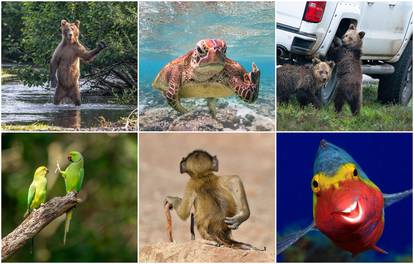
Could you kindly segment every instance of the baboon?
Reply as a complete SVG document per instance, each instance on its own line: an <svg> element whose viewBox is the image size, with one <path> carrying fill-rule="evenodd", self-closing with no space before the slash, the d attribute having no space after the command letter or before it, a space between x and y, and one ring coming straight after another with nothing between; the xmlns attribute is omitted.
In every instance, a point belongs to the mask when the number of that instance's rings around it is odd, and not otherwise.
<svg viewBox="0 0 414 264"><path fill-rule="evenodd" d="M238 228L240 224L247 220L250 215L249 207L246 195L242 181L239 176L235 175L227 176L220 176L213 174L218 171L218 159L207 152L202 150L195 150L182 159L180 166L180 173L187 173L190 177L185 189L183 198L169 196L165 199L164 204L170 204L170 208L175 210L177 214L182 220L186 220L190 215L190 211L194 206L194 215L197 228L202 238L206 240L214 241L217 246L225 246L242 249L249 249L260 250L249 244L236 241L231 238L231 231Z"/></svg>

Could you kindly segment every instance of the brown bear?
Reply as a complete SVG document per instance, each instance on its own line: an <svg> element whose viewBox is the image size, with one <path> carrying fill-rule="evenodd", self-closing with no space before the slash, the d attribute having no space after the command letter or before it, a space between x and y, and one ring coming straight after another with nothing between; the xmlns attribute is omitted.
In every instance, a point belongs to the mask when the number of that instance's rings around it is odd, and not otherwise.
<svg viewBox="0 0 414 264"><path fill-rule="evenodd" d="M365 35L365 32L358 32L354 24L350 24L348 29L343 36L341 41L340 39L336 39L333 43L328 55L336 62L336 71L337 81L334 99L335 107L336 112L341 112L345 101L349 104L353 115L357 115L360 111L362 104L362 80L361 57L362 40Z"/></svg>
<svg viewBox="0 0 414 264"><path fill-rule="evenodd" d="M302 107L310 103L311 103L317 108L321 108L321 102L317 95L317 93L322 86L330 79L333 67L335 63L331 61L327 62L322 61L317 58L313 58L312 63L313 64L300 66L296 65L284 65L278 68L277 69L277 98L278 102L283 102L288 103L292 95L296 95L296 98Z"/></svg>
<svg viewBox="0 0 414 264"><path fill-rule="evenodd" d="M99 52L107 46L104 42L100 42L96 48L90 51L85 48L78 40L80 23L77 19L74 23L70 23L65 20L61 20L61 25L62 39L53 54L50 64L50 73L51 87L54 88L57 86L54 97L54 104L59 104L65 97L69 97L75 105L80 105L81 101L80 94L79 78L80 72L80 59L87 63L94 60L94 59Z"/></svg>

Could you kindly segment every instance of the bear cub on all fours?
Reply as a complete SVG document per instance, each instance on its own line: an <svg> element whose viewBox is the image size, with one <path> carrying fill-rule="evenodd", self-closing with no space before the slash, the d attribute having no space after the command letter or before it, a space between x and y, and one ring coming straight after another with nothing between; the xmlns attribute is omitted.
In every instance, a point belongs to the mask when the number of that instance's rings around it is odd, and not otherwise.
<svg viewBox="0 0 414 264"><path fill-rule="evenodd" d="M333 61L325 62L313 57L312 64L299 66L300 65L283 65L277 69L277 102L288 103L292 96L295 95L297 100L302 107L310 103L311 103L318 109L322 106L317 94L321 87L330 79L333 67L335 65Z"/></svg>
<svg viewBox="0 0 414 264"><path fill-rule="evenodd" d="M336 64L336 73L337 81L334 99L335 107L336 112L341 112L344 104L346 102L350 105L351 111L353 115L357 115L359 113L362 106L362 77L361 58L362 40L365 36L365 32L358 32L355 25L351 24L341 40L338 38L334 41L328 54L328 56L334 60Z"/></svg>
<svg viewBox="0 0 414 264"><path fill-rule="evenodd" d="M95 49L89 51L78 41L79 34L80 22L77 20L72 23L70 23L65 20L62 20L60 25L62 34L62 39L53 54L50 64L50 75L51 87L53 88L57 86L54 97L54 104L58 104L66 97L70 98L76 106L81 104L79 79L80 73L80 60L86 63L93 61L98 53L106 47L105 43L101 41Z"/></svg>

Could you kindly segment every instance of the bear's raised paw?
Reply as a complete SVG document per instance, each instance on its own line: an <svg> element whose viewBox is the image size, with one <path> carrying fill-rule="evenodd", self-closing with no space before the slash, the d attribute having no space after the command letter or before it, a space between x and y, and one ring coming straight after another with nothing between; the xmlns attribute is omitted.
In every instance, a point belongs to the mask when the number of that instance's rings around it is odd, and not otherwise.
<svg viewBox="0 0 414 264"><path fill-rule="evenodd" d="M100 50L104 49L108 46L107 45L104 41L100 41L97 46Z"/></svg>

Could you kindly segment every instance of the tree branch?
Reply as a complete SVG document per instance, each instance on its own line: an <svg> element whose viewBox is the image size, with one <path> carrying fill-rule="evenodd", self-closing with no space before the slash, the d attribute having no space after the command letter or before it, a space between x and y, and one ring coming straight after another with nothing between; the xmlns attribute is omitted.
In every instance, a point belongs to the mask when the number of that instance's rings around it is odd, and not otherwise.
<svg viewBox="0 0 414 264"><path fill-rule="evenodd" d="M77 198L77 193L71 192L63 197L56 197L50 200L40 207L32 212L18 227L2 239L1 259L4 261L10 257L23 246L26 242L32 238L51 222L58 217L77 205L81 200Z"/></svg>

